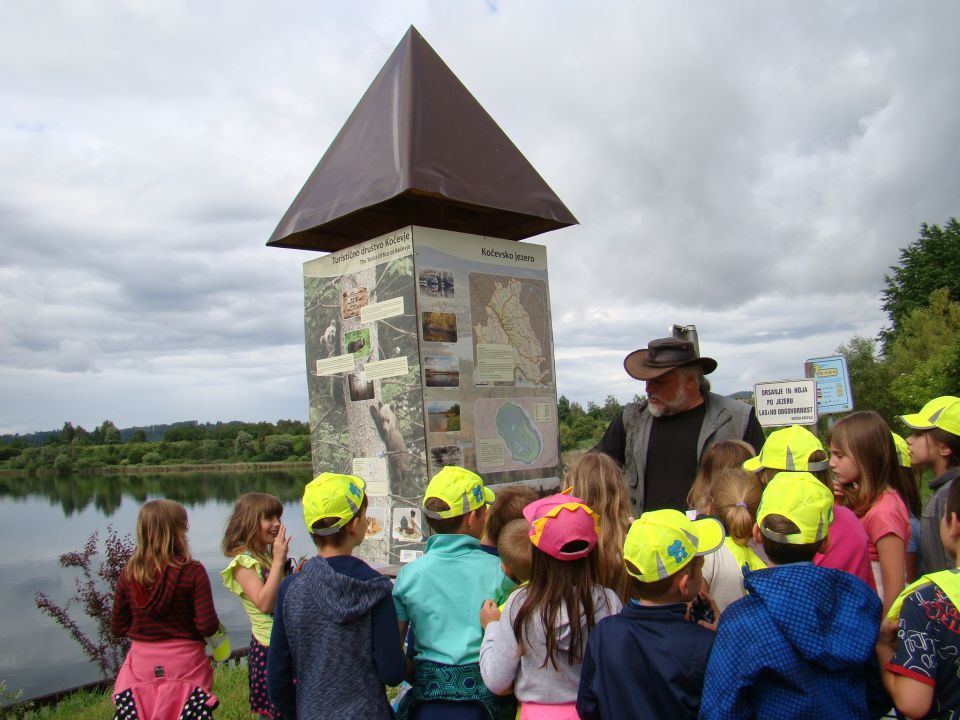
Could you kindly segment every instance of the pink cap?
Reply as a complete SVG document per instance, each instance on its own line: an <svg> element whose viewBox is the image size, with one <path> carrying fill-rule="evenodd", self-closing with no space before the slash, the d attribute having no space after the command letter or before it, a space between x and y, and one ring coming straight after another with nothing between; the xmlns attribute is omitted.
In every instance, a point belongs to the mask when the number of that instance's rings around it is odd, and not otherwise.
<svg viewBox="0 0 960 720"><path fill-rule="evenodd" d="M598 515L578 498L564 494L557 494L540 499L527 505L522 512L529 525L529 535L532 543L543 552L557 559L566 561L579 559L588 555L596 545L598 537ZM578 544L564 552L563 548L570 543Z"/></svg>

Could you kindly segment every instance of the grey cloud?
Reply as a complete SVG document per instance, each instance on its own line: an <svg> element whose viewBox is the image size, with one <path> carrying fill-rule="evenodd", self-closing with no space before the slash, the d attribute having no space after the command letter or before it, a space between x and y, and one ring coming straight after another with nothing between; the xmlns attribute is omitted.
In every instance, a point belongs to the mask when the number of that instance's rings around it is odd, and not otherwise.
<svg viewBox="0 0 960 720"><path fill-rule="evenodd" d="M247 2L201 6L147 1L128 6L55 4L10 6L0 33L0 142L0 389L5 400L0 429L54 427L68 416L92 425L107 416L118 422L305 416L301 268L313 254L263 248L267 237L411 20L583 223L533 240L548 247L559 391L583 402L613 393L624 401L643 388L622 373L622 355L679 322L698 324L704 348L721 361L713 384L728 392L791 373L810 354L828 353L854 334L872 335L884 324L878 301L883 275L923 222L942 222L955 213L960 171L954 135L960 120L960 47L952 39L960 11L952 2L867 4L727 3L720 5L502 3L434 4L400 9L388 2L286 6Z"/></svg>

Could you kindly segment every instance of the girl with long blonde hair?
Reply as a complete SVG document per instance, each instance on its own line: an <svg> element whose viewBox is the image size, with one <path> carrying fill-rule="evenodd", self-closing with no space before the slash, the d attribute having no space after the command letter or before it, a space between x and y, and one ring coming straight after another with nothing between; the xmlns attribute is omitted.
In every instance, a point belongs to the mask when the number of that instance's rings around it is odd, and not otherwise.
<svg viewBox="0 0 960 720"><path fill-rule="evenodd" d="M266 670L275 603L278 589L288 570L287 562L290 539L281 520L283 506L274 495L254 492L245 494L238 498L227 524L222 543L222 551L232 560L220 573L225 587L238 596L251 622L252 633L248 657L249 697L251 712L267 718L276 718L280 715L270 701L267 693Z"/></svg>
<svg viewBox="0 0 960 720"><path fill-rule="evenodd" d="M192 559L187 541L188 521L186 509L176 502L161 499L147 502L141 507L136 524L137 547L118 580L112 614L112 633L118 637L130 637L131 645L116 680L114 700L119 718L151 717L160 720L179 717L181 710L188 708L195 717L207 717L217 701L212 694L212 669L205 653L204 638L214 635L221 627L214 605L209 579L203 566Z"/></svg>
<svg viewBox="0 0 960 720"><path fill-rule="evenodd" d="M629 577L624 569L622 550L626 534L631 521L628 494L622 471L617 462L604 453L588 452L573 463L564 478L564 487L570 487L573 495L582 499L585 504L596 512L600 518L596 557L597 575L596 581L601 585L612 589L624 603L629 600Z"/></svg>

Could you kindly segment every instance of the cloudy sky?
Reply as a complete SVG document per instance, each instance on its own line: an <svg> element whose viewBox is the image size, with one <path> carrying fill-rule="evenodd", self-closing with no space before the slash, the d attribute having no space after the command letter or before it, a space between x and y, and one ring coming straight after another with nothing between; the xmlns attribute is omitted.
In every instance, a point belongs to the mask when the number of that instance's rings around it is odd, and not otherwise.
<svg viewBox="0 0 960 720"><path fill-rule="evenodd" d="M960 45L956 41L960 4L953 2L702 2L582 3L541 0L331 2L0 0L0 433L57 428L67 419L90 428L109 418L122 427L185 420L306 418L307 409L302 317L302 264L315 254L265 247L266 240L360 97L412 23L579 218L581 225L532 239L548 247L559 392L583 403L613 394L625 401L643 388L622 372L622 357L676 323L697 324L703 353L719 359L713 387L725 393L802 375L803 359L828 354L855 334L873 336L885 321L878 304L884 273L924 222L941 223L960 212Z"/></svg>

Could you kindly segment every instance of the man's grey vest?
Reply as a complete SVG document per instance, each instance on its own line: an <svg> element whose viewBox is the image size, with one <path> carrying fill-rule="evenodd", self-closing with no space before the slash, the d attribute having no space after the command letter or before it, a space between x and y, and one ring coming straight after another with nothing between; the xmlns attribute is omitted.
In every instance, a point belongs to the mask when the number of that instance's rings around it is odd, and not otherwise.
<svg viewBox="0 0 960 720"><path fill-rule="evenodd" d="M624 476L631 499L631 509L638 517L643 511L644 504L646 459L651 429L654 418L646 409L647 403L645 399L638 403L629 403L623 409L623 421L625 432L625 452ZM744 403L712 393L707 393L705 400L706 409L697 444L698 464L708 446L718 441L744 438L752 407Z"/></svg>

